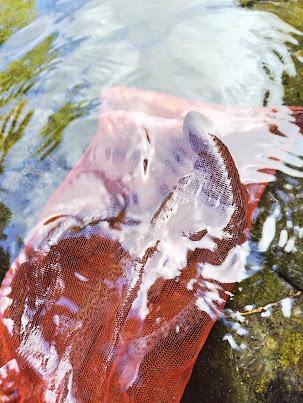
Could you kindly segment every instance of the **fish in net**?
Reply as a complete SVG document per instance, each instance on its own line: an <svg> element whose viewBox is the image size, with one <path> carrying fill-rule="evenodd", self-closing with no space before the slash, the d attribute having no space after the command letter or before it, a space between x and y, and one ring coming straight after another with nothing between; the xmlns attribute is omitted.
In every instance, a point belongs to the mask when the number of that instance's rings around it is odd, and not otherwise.
<svg viewBox="0 0 303 403"><path fill-rule="evenodd" d="M98 130L84 154L48 201L26 245L6 275L0 291L0 399L10 402L168 402L180 401L198 354L229 296L234 284L246 276L245 263L249 250L248 239L255 209L268 181L272 180L276 170L296 172L298 157L289 149L300 141L303 116L301 108L229 108L184 100L168 95L116 86L103 92Z"/></svg>

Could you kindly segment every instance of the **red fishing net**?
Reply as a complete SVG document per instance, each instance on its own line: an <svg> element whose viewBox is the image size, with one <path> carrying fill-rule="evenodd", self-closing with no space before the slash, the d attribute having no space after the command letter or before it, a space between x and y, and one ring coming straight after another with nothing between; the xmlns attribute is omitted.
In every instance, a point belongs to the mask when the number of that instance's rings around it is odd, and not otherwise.
<svg viewBox="0 0 303 403"><path fill-rule="evenodd" d="M245 155L254 159L254 153L246 142L248 134L266 130L264 136L284 138L278 122L285 128L286 120L296 134L296 124L302 124L302 110L291 112L285 107L275 119L276 110L235 110L181 100L170 96L122 88L114 88L104 92L98 131L80 160L49 200L29 241L5 277L0 292L0 400L10 402L169 402L180 400L198 354L227 299L237 275L243 268L248 251L247 240L252 221L252 214L267 183L245 171ZM233 139L240 139L239 129L246 117L248 128L243 135L246 140L238 156ZM270 176L276 165L254 165L254 170ZM272 162L277 162L277 158L268 158Z"/></svg>

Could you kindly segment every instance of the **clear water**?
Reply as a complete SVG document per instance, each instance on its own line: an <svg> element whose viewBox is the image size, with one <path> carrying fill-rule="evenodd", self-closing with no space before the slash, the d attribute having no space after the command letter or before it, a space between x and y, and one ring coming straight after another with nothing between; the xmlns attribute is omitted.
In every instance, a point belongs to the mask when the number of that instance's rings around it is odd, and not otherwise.
<svg viewBox="0 0 303 403"><path fill-rule="evenodd" d="M197 0L135 1L131 7L127 0L40 0L34 1L0 0L0 25L2 29L0 39L0 270L5 271L22 248L26 236L34 225L38 215L47 200L81 155L95 133L98 121L100 92L105 88L120 84L164 92L190 99L235 106L283 105L283 74L296 75L296 69L289 50L300 33L272 14L241 8L232 0ZM262 266L261 253L271 251L267 264L277 271L292 253L296 262L300 262L303 236L302 207L303 187L300 151L295 159L288 161L296 164L296 172L286 169L269 188L263 203L256 213L260 226L258 233L252 236L251 243L255 250L250 259L251 266ZM303 284L291 278L291 282L299 289ZM288 316L290 307L287 300L283 308Z"/></svg>
<svg viewBox="0 0 303 403"><path fill-rule="evenodd" d="M133 8L125 1L76 0L68 1L43 0L27 2L28 6L21 6L23 2L2 0L3 13L1 17L7 25L5 40L0 49L0 101L3 136L8 140L1 147L1 201L10 211L12 216L5 228L6 240L2 235L1 246L12 261L20 249L23 238L35 222L38 212L53 191L80 156L96 130L99 96L102 88L121 84L163 91L191 99L208 101L230 105L246 105L281 104L283 96L282 73L295 74L294 64L290 56L288 46L296 41L292 34L296 31L272 14L239 8L234 1L226 0L187 1L183 0L159 1L137 1Z"/></svg>
<svg viewBox="0 0 303 403"><path fill-rule="evenodd" d="M38 213L50 195L80 156L96 130L99 105L99 96L103 88L119 84L162 91L191 99L231 105L280 105L283 101L282 73L297 74L289 50L290 43L296 43L295 34L299 33L272 14L239 8L234 1L225 0L136 2L131 8L128 1L61 1L41 0L33 2L2 1L2 23L4 27L0 51L1 161L0 191L2 211L1 246L4 266L14 259L22 246L24 238L34 224ZM279 240L281 246L290 248L294 239L292 232L301 236L300 227L291 221L291 217L297 214L298 207L290 207L291 188L301 186L301 181L283 176L284 185L273 190L279 194L267 213L280 210L264 229L264 239L255 241L264 252L275 235L273 231L275 221L287 216L286 229L279 238L288 236L285 245Z"/></svg>

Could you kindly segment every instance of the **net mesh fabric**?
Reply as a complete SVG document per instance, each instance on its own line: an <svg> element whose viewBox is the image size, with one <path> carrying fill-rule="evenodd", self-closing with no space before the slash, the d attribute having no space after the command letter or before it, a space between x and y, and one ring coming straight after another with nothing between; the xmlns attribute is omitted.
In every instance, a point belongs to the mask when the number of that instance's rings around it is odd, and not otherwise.
<svg viewBox="0 0 303 403"><path fill-rule="evenodd" d="M198 354L232 289L232 284L204 278L200 266L207 264L219 268L237 247L241 248L247 239L253 212L266 184L242 185L237 169L228 149L216 136L201 132L197 116L178 120L161 116L157 119L142 114L129 119L129 112L102 114L98 132L85 153L48 202L32 237L8 273L1 288L0 395L4 401L50 402L54 401L105 402L171 402L180 400ZM172 243L177 256L184 245L185 264L170 275L160 270L164 264L171 271L179 256L174 257L169 249ZM212 226L200 227L202 217L204 222L218 220L217 233L207 240ZM302 111L298 108L293 112L297 125L303 126ZM172 165L170 149L175 157L183 149L182 160ZM187 176L189 166L195 169L195 175ZM153 144L154 154L150 154L148 143ZM202 205L207 214L200 216ZM160 115L158 103L154 110ZM166 249L161 250L162 239Z"/></svg>

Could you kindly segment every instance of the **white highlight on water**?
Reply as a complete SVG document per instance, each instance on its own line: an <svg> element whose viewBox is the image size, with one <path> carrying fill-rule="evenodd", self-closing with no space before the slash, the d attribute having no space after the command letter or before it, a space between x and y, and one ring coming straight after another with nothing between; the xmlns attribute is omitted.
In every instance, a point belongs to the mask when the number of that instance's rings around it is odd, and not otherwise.
<svg viewBox="0 0 303 403"><path fill-rule="evenodd" d="M268 216L264 222L262 231L262 235L258 245L259 249L262 253L267 251L275 236L276 230L277 211L275 211L272 215Z"/></svg>
<svg viewBox="0 0 303 403"><path fill-rule="evenodd" d="M283 229L284 230L281 230L279 239L278 244L278 246L282 248L286 245L288 238L288 234L287 230Z"/></svg>
<svg viewBox="0 0 303 403"><path fill-rule="evenodd" d="M271 316L272 310L272 305L271 304L264 307L264 311L262 312L261 313L261 317L262 317L266 318Z"/></svg>
<svg viewBox="0 0 303 403"><path fill-rule="evenodd" d="M240 352L244 350L246 348L246 344L245 343L241 343L240 345L237 344L233 336L229 333L225 335L222 340L225 341L225 340L228 341L228 342L232 348Z"/></svg>
<svg viewBox="0 0 303 403"><path fill-rule="evenodd" d="M293 303L293 299L289 297L287 298L283 298L285 299L281 300L281 306L282 312L284 316L284 317L289 318L291 317L291 312Z"/></svg>
<svg viewBox="0 0 303 403"><path fill-rule="evenodd" d="M256 309L256 305L252 304L250 305L246 305L243 309L246 311L250 311L254 309L255 307Z"/></svg>
<svg viewBox="0 0 303 403"><path fill-rule="evenodd" d="M74 276L79 279L79 280L83 282L87 282L88 280L88 278L84 276L77 272L74 272Z"/></svg>
<svg viewBox="0 0 303 403"><path fill-rule="evenodd" d="M285 252L289 253L290 251L291 253L294 248L295 244L295 238L293 237L291 238L290 238L286 244L285 249L284 247Z"/></svg>
<svg viewBox="0 0 303 403"><path fill-rule="evenodd" d="M25 194L25 199L9 200L14 219L28 231L33 225L41 207L65 173L60 171L56 158L30 183L26 180L27 172L23 167L41 143L39 132L53 112L63 105L72 89L76 87L79 100L93 100L98 98L101 89L105 86L120 84L159 90L194 99L200 99L230 105L262 105L265 92L270 91L269 104L281 105L283 95L282 76L284 72L293 75L296 71L286 42L296 43L292 34L298 32L273 14L236 7L236 2L232 0L217 0L152 2L145 0L136 3L136 7L129 7L129 2L124 0L107 2L96 0L88 0L80 7L63 14L61 8L49 7L46 14L37 16L34 22L16 33L1 50L0 57L1 68L5 69L8 63L18 60L26 51L31 50L53 32L57 34L53 49L70 49L38 78L39 92L33 87L34 97L29 90L29 104L36 112L25 135L14 147L14 151L6 161L6 171L3 176L3 182L9 187L18 183L20 194ZM76 162L95 130L96 116L91 116L68 125L64 133L60 156L70 167ZM25 204L29 190L32 196L29 205ZM262 68L264 64L272 74L268 75ZM121 40L116 40L117 32L121 32ZM161 74L159 74L159 60L161 60ZM31 167L27 175L33 175Z"/></svg>

